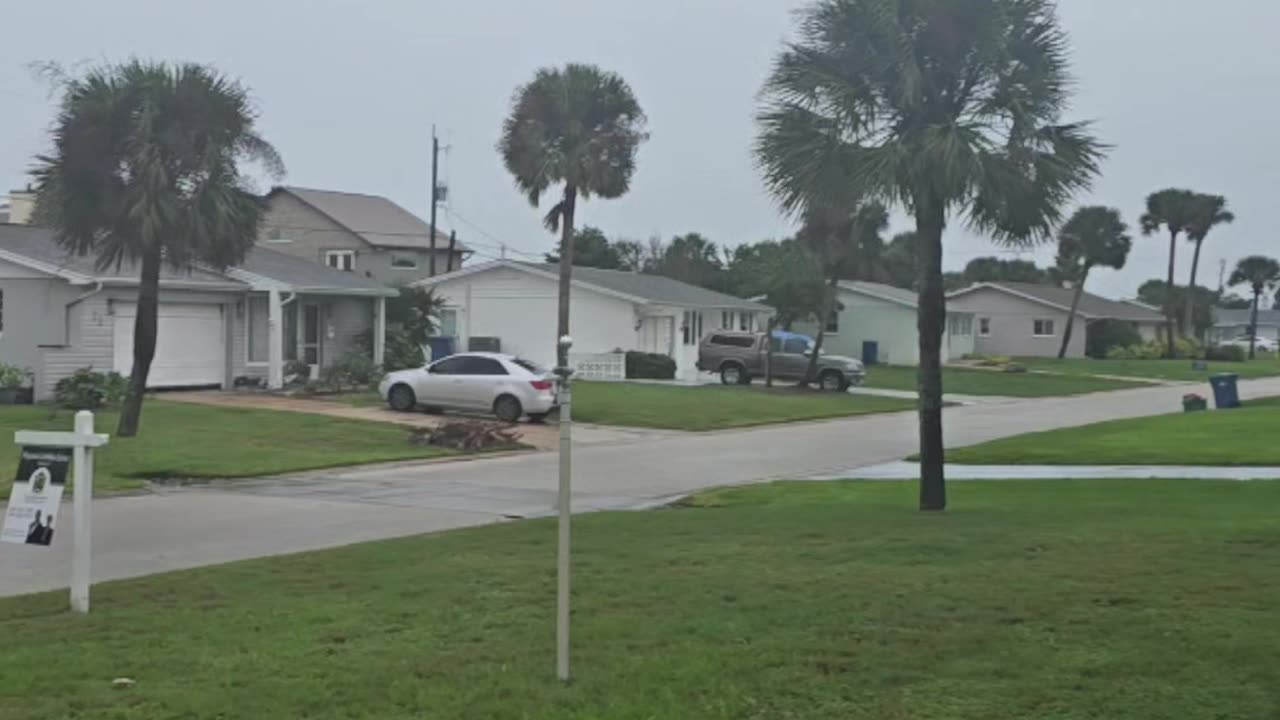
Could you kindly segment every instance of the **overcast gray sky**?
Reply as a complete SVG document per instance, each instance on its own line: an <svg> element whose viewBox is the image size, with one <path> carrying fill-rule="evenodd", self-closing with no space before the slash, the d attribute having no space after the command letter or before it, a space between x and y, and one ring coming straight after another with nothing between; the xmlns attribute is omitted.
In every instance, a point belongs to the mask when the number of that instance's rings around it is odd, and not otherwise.
<svg viewBox="0 0 1280 720"><path fill-rule="evenodd" d="M756 92L791 25L790 11L799 0L471 0L223 0L201 3L160 0L47 0L4 7L0 59L0 183L21 186L33 155L44 148L55 105L25 66L32 61L89 62L139 57L207 62L245 81L258 100L262 133L284 154L290 184L386 195L425 217L428 206L430 129L434 122L450 150L441 167L451 191L451 211L441 223L492 256L499 241L527 254L546 251L554 241L509 179L494 148L512 91L539 67L572 60L596 63L627 78L648 114L652 139L642 148L632 192L620 200L589 202L580 218L612 235L637 238L697 231L726 246L789 234L791 227L765 195L750 157ZM1073 118L1094 119L1101 138L1115 146L1092 193L1080 201L1117 206L1134 226L1148 191L1179 185L1226 195L1239 221L1211 236L1205 248L1204 281L1216 284L1218 262L1253 253L1279 253L1267 216L1280 191L1280 66L1272 40L1280 23L1280 3L1266 0L1061 0L1060 16L1072 39L1079 92ZM1098 273L1089 288L1111 296L1131 295L1142 280L1163 275L1167 241L1139 238L1125 271ZM955 225L946 235L948 270L996 248ZM1183 246L1177 273L1184 283L1190 255ZM1053 251L1043 248L1034 257L1047 263ZM908 229L900 217L893 230Z"/></svg>

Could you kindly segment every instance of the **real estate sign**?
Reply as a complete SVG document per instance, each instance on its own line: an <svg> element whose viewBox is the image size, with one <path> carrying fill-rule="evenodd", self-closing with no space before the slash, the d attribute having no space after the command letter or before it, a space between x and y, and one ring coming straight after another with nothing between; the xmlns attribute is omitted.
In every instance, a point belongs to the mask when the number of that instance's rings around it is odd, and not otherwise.
<svg viewBox="0 0 1280 720"><path fill-rule="evenodd" d="M21 451L19 464L0 536L1 542L47 546L51 543L72 455L72 448L24 446Z"/></svg>

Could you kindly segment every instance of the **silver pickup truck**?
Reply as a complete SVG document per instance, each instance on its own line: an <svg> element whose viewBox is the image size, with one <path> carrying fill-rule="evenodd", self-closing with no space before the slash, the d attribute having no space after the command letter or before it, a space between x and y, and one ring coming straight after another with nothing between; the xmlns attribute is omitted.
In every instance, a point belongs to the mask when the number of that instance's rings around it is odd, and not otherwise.
<svg viewBox="0 0 1280 720"><path fill-rule="evenodd" d="M766 349L764 333L721 331L706 335L700 343L697 367L701 371L718 373L725 385L749 384L753 378L764 377L766 370ZM773 338L772 373L775 379L800 381L805 379L812 352L812 341L808 337L789 333L775 333ZM815 378L822 390L843 391L852 385L860 385L865 377L865 369L861 361L847 357L820 353Z"/></svg>

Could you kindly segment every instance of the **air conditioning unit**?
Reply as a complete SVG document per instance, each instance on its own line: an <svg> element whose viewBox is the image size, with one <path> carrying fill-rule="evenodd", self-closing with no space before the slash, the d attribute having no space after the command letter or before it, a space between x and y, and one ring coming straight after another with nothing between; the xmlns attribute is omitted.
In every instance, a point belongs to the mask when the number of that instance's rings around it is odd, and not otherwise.
<svg viewBox="0 0 1280 720"><path fill-rule="evenodd" d="M500 338L496 337L471 337L468 341L468 351L475 352L487 352L496 353L501 352L500 347L501 347Z"/></svg>

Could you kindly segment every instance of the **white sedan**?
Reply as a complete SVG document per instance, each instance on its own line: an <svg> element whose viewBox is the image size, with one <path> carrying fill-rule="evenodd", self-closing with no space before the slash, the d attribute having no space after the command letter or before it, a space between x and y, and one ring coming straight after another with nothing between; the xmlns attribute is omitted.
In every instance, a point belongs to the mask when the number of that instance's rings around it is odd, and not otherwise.
<svg viewBox="0 0 1280 720"><path fill-rule="evenodd" d="M1256 350L1267 352L1276 352L1278 345L1277 340L1259 336L1254 346ZM1247 350L1250 346L1250 338L1246 336L1225 342L1222 344L1241 347Z"/></svg>
<svg viewBox="0 0 1280 720"><path fill-rule="evenodd" d="M510 355L491 353L463 353L446 357L424 367L393 372L387 375L379 385L379 392L393 410L407 412L421 407L430 410L451 409L492 413L505 422L515 422L525 415L533 422L541 422L556 406L556 381L549 372L533 363Z"/></svg>

